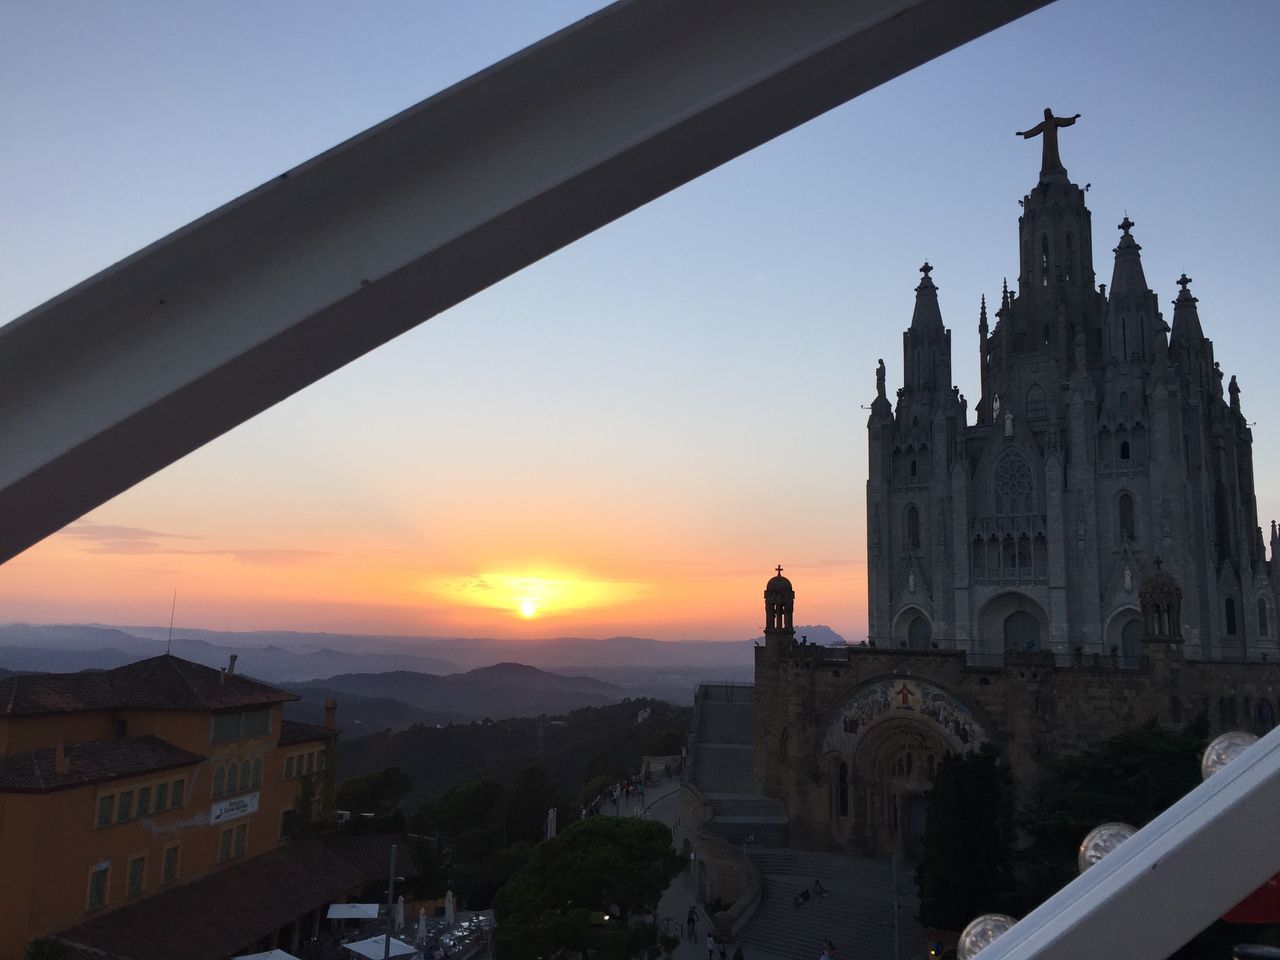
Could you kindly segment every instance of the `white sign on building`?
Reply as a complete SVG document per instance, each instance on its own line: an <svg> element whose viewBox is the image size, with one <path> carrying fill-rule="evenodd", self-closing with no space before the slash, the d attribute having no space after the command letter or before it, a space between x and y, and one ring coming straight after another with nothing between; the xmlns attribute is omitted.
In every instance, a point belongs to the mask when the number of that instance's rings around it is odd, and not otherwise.
<svg viewBox="0 0 1280 960"><path fill-rule="evenodd" d="M228 822L257 812L259 804L259 791L216 802L211 807L209 821L211 825Z"/></svg>

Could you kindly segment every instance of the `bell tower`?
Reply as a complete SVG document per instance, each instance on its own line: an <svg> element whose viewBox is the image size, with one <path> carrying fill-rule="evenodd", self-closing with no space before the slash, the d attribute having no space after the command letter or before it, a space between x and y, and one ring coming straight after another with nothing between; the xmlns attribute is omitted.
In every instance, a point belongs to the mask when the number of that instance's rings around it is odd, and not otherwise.
<svg viewBox="0 0 1280 960"><path fill-rule="evenodd" d="M764 631L767 650L781 652L789 648L794 642L793 618L795 593L790 581L782 575L782 568L780 564L776 569L776 575L767 582L764 594L766 619Z"/></svg>

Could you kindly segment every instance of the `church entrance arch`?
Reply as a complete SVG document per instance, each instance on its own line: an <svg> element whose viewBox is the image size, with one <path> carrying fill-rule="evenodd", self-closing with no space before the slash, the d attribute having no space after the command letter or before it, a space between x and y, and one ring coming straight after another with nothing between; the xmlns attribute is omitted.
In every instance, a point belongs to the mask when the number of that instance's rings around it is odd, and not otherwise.
<svg viewBox="0 0 1280 960"><path fill-rule="evenodd" d="M1124 666L1137 666L1143 653L1143 642L1144 631L1140 610L1133 608L1123 608L1115 613L1107 623L1105 631L1105 652L1119 656Z"/></svg>
<svg viewBox="0 0 1280 960"><path fill-rule="evenodd" d="M1048 618L1042 606L1030 596L1015 590L996 595L981 608L978 618L978 635L982 641L981 653L994 660L1002 657L1004 653L1044 650L1049 648Z"/></svg>
<svg viewBox="0 0 1280 960"><path fill-rule="evenodd" d="M899 647L905 646L912 649L930 649L932 645L932 624L926 613L917 606L908 606L899 612L894 623L893 634L894 646Z"/></svg>
<svg viewBox="0 0 1280 960"><path fill-rule="evenodd" d="M948 753L972 750L988 740L986 733L968 706L937 686L912 678L884 678L860 687L834 710L827 722L820 748L830 763L849 771L848 812L852 825L865 839L870 855L919 858L925 825L925 798L939 763ZM836 790L844 789L840 783L833 783Z"/></svg>

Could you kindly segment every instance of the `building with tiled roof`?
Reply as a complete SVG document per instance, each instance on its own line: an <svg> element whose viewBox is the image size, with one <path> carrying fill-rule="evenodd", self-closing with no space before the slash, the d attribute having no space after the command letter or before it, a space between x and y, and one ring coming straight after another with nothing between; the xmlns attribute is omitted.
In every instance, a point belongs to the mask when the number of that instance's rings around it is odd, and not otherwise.
<svg viewBox="0 0 1280 960"><path fill-rule="evenodd" d="M236 673L234 659L221 671L167 655L100 672L9 676L0 680L0 865L0 960L18 960L30 940L68 929L105 924L107 917L230 871L240 871L283 849L304 810L320 816L331 806L335 703L327 703L325 727L284 721L281 706L296 695ZM263 932L246 928L236 946L260 940ZM298 888L286 906L290 910L308 888ZM323 890L350 879L339 871ZM218 922L233 932L237 921L228 915ZM220 916L224 908L214 901L204 909ZM307 904L314 913L324 904Z"/></svg>

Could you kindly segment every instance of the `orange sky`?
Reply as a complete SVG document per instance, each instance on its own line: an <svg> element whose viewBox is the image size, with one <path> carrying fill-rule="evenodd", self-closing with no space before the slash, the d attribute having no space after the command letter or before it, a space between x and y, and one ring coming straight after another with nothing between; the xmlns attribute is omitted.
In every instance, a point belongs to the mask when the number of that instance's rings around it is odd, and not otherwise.
<svg viewBox="0 0 1280 960"><path fill-rule="evenodd" d="M1265 414L1280 405L1277 327L1269 315L1280 179L1266 174L1280 151L1280 116L1268 98L1280 83L1273 46L1280 6L1185 8L1172 18L1157 0L1077 0L1050 6L884 85L595 232L344 368L175 464L0 568L0 621L166 624L175 588L179 627L519 637L574 635L741 640L761 632L763 585L780 562L797 589L797 624L824 623L854 642L866 636L866 411L882 356L893 396L920 263L928 258L953 342L953 378L972 406L978 398L978 304L1018 270L1017 200L1034 182L1041 148L1013 136L1052 107L1085 116L1062 137L1062 158L1079 184L1090 183L1099 283L1109 280L1113 225L1132 215L1148 280L1167 310L1180 272L1194 276L1201 320L1226 374L1239 374L1246 417L1254 418L1261 521L1280 516L1278 428ZM0 322L6 322L173 230L593 9L594 2L474 3L391 5L372 18L344 8L317 18L303 5L158 5L144 18L118 5L15 5L0 73L6 131L24 150L0 151L0 182L12 185L0 223Z"/></svg>

